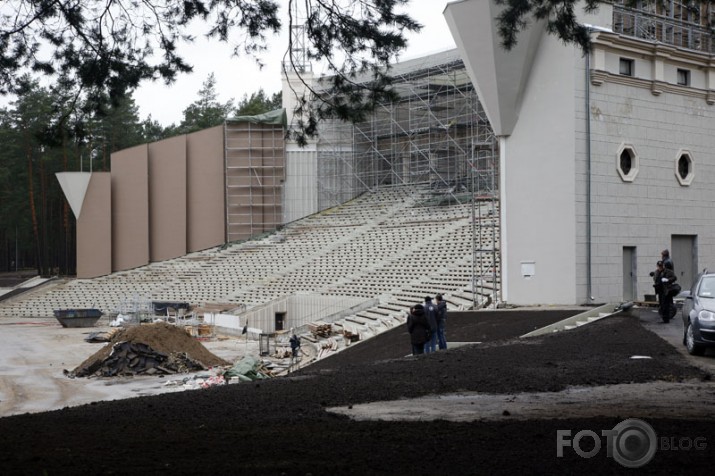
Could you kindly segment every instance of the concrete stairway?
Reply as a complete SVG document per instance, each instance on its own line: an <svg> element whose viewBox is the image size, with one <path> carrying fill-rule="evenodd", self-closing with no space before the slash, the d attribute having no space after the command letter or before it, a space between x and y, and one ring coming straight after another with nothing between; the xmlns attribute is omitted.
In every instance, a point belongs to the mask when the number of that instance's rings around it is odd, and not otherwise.
<svg viewBox="0 0 715 476"><path fill-rule="evenodd" d="M620 313L627 312L631 307L620 303L610 303L589 310L542 328L533 331L521 336L522 338L531 337L558 332L570 330L599 320Z"/></svg>

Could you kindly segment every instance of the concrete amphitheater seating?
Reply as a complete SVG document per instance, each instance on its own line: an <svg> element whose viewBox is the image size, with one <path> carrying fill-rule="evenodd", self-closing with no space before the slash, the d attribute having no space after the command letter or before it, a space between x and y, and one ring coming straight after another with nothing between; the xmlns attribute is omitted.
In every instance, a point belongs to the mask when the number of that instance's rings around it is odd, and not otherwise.
<svg viewBox="0 0 715 476"><path fill-rule="evenodd" d="M54 309L73 308L98 308L110 315L119 311L130 302L179 301L199 305L215 303L232 303L250 308L293 293L307 292L333 296L377 298L380 306L356 314L356 320L398 315L427 296L442 292L451 309L470 308L473 304L472 286L476 286L478 305L485 303L497 285L486 270L494 270L493 253L480 253L478 259L482 277L473 282L471 205L420 206L430 195L428 190L414 187L387 188L369 193L340 206L286 225L279 233L259 239L226 245L98 278L83 280L56 280L50 284L0 303L0 317L50 317ZM484 205L476 210L483 225L476 244L480 250L498 243L498 221Z"/></svg>

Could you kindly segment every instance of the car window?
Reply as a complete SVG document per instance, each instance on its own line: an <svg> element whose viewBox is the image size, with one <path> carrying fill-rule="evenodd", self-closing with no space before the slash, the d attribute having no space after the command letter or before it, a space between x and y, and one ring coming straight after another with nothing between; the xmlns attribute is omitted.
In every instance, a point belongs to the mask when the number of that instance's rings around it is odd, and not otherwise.
<svg viewBox="0 0 715 476"><path fill-rule="evenodd" d="M701 282L698 291L698 296L701 297L711 298L715 298L715 276L713 277L704 277Z"/></svg>

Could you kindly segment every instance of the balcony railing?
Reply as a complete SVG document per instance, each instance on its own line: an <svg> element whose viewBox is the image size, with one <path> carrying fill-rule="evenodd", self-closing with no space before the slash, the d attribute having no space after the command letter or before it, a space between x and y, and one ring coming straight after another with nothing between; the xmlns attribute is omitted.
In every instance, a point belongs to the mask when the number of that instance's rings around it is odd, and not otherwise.
<svg viewBox="0 0 715 476"><path fill-rule="evenodd" d="M621 6L613 5L613 31L622 34L634 37L707 53L715 52L715 42L713 36L713 29L696 24L684 22L671 18L636 10Z"/></svg>

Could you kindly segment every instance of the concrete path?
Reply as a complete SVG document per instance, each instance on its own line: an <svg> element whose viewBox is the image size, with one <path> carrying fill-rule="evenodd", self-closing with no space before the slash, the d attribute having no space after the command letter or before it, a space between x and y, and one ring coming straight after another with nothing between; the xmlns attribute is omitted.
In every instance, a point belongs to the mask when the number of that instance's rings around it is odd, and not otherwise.
<svg viewBox="0 0 715 476"><path fill-rule="evenodd" d="M715 377L715 348L707 349L704 356L693 356L688 353L683 341L683 335L684 331L682 318L680 314L676 315L669 323L663 323L659 316L656 308L641 308L634 311L639 318L644 327L657 335L672 345L692 364L710 373Z"/></svg>
<svg viewBox="0 0 715 476"><path fill-rule="evenodd" d="M610 417L616 412L631 418L642 418L715 419L715 382L690 382L686 383L656 382L639 384L626 384L592 387L575 387L559 392L545 392L496 395L492 394L466 393L434 396L415 399L377 402L341 407L327 408L331 412L348 416L355 420L392 421L425 421L442 420L460 422L479 421L586 418L603 416ZM698 405L683 405L688 401L697 401Z"/></svg>

